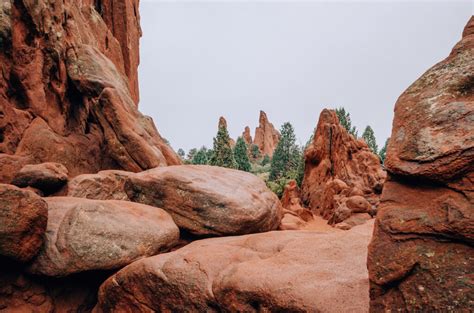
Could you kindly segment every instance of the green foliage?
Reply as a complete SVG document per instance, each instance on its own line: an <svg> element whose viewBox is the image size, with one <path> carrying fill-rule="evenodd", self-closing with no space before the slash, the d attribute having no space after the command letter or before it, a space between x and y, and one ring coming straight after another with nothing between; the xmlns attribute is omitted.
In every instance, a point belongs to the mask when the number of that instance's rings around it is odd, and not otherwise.
<svg viewBox="0 0 474 313"><path fill-rule="evenodd" d="M237 165L234 156L233 150L232 150L230 138L226 127L219 127L217 135L214 139L213 149L213 153L210 162L211 165L230 168L237 168Z"/></svg>
<svg viewBox="0 0 474 313"><path fill-rule="evenodd" d="M253 159L258 159L260 156L260 151L258 146L254 144L252 144L250 150L250 154Z"/></svg>
<svg viewBox="0 0 474 313"><path fill-rule="evenodd" d="M207 148L203 146L196 154L195 153L191 162L192 164L197 165L204 165L208 164L207 149Z"/></svg>
<svg viewBox="0 0 474 313"><path fill-rule="evenodd" d="M291 179L284 177L283 177L273 181L267 181L266 183L268 188L272 191L280 198L282 197L284 190L285 187Z"/></svg>
<svg viewBox="0 0 474 313"><path fill-rule="evenodd" d="M379 156L381 160L382 164L384 164L386 157L387 147L389 143L390 139L391 138L387 138L387 139L384 146L383 147L379 152Z"/></svg>
<svg viewBox="0 0 474 313"><path fill-rule="evenodd" d="M266 165L271 163L271 158L267 155L265 155L261 162L262 167L263 166L267 166Z"/></svg>
<svg viewBox="0 0 474 313"><path fill-rule="evenodd" d="M279 142L276 148L271 162L270 179L272 181L276 181L283 177L289 178L296 179L297 175L297 169L301 156L300 150L296 144L296 139L293 126L287 122L282 126L281 131L281 137Z"/></svg>
<svg viewBox="0 0 474 313"><path fill-rule="evenodd" d="M234 157L237 165L237 169L248 172L250 172L251 168L251 165L248 156L248 148L246 143L242 137L239 137L234 148Z"/></svg>
<svg viewBox="0 0 474 313"><path fill-rule="evenodd" d="M352 126L351 118L350 117L350 113L346 111L343 107L339 107L341 108L336 108L336 114L338 118L341 125L351 134L356 138L358 137L358 132L355 126Z"/></svg>
<svg viewBox="0 0 474 313"><path fill-rule="evenodd" d="M373 129L368 125L365 129L363 133L362 137L372 151L373 153L378 154L378 147L376 141L375 135Z"/></svg>
<svg viewBox="0 0 474 313"><path fill-rule="evenodd" d="M298 163L296 181L299 187L301 187L304 178L305 166L305 152L306 150L312 142L314 138L314 133L313 133L305 145L301 150L300 158Z"/></svg>
<svg viewBox="0 0 474 313"><path fill-rule="evenodd" d="M188 161L192 161L192 160L194 156L197 152L198 150L195 148L193 148L189 150L187 155L187 159Z"/></svg>
<svg viewBox="0 0 474 313"><path fill-rule="evenodd" d="M185 155L185 151L181 148L180 149L179 148L177 152L178 156L182 159L184 159Z"/></svg>
<svg viewBox="0 0 474 313"><path fill-rule="evenodd" d="M209 164L211 159L212 159L214 152L212 149L208 149L206 150L206 154L208 161Z"/></svg>

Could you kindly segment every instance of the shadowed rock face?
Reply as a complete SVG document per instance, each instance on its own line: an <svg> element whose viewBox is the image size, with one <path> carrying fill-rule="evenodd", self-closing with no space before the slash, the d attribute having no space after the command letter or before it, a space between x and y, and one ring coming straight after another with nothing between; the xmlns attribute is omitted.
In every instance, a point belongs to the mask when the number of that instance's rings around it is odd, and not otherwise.
<svg viewBox="0 0 474 313"><path fill-rule="evenodd" d="M368 265L371 288L371 311L440 311L467 312L474 304L474 285L472 279L474 264L474 171L474 18L471 18L464 31L462 39L447 58L430 69L404 92L396 103L392 134L388 150L386 165L390 175L383 192L372 241L369 248Z"/></svg>
<svg viewBox="0 0 474 313"><path fill-rule="evenodd" d="M321 113L313 141L305 152L305 172L302 187L302 197L304 202L314 213L319 214L324 218L330 220L331 224L335 224L341 222L353 213L360 213L360 207L353 210L346 204L352 196L361 196L368 201L364 206L368 208L363 212L367 213L378 205L380 195L386 175L382 168L379 157L372 152L364 141L356 139L346 131L339 121L334 111L325 109Z"/></svg>
<svg viewBox="0 0 474 313"><path fill-rule="evenodd" d="M272 157L275 150L278 144L280 138L280 134L275 128L272 123L270 123L265 112L261 111L260 110L259 125L255 130L255 134L253 144L258 145L262 157L263 156L267 155Z"/></svg>
<svg viewBox="0 0 474 313"><path fill-rule="evenodd" d="M123 269L109 279L101 286L99 294L98 312L172 312L185 310L196 312L368 312L368 285L365 252L371 235L373 223L370 222L346 232L323 233L310 231L298 231L272 232L242 236L200 240L174 252L140 260Z"/></svg>
<svg viewBox="0 0 474 313"><path fill-rule="evenodd" d="M180 160L160 136L150 119L137 111L138 91L137 78L139 29L138 0L100 1L40 1L20 0L16 1L2 0L0 4L0 62L3 74L0 78L0 153L30 158L28 163L58 162L66 166L71 176L107 169L122 169L130 171L140 171L158 166L180 164Z"/></svg>

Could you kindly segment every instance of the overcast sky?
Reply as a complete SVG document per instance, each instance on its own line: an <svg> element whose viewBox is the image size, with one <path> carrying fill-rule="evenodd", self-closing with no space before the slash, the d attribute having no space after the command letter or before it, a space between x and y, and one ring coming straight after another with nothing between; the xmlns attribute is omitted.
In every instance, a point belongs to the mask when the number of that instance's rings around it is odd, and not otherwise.
<svg viewBox="0 0 474 313"><path fill-rule="evenodd" d="M245 126L250 126L253 132L258 123L259 110L266 111L271 122L278 128L286 121L292 122L300 143L306 142L315 127L322 108L344 106L350 113L360 135L367 124L373 126L380 147L390 135L394 105L399 95L413 82L430 67L447 56L453 46L460 38L463 28L473 13L473 0L423 1L380 1L376 2L342 1L179 1L142 0L140 5L143 34L141 42L140 89L141 95L140 110L153 118L162 135L167 138L175 149L182 148L186 150L204 145L212 148L212 139L216 134L219 115L226 116L232 138L240 136Z"/></svg>

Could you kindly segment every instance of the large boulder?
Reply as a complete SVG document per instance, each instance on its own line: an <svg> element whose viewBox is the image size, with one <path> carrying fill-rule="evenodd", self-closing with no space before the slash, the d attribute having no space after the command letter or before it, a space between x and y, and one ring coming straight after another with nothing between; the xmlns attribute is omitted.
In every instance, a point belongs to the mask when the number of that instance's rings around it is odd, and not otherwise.
<svg viewBox="0 0 474 313"><path fill-rule="evenodd" d="M177 243L179 236L179 231L169 214L158 208L125 201L104 201L65 197L45 198L49 206L49 217L45 243L37 257L33 260L28 269L29 273L51 276L64 276L74 273L87 271L116 269L131 263L140 258L154 255L167 250Z"/></svg>
<svg viewBox="0 0 474 313"><path fill-rule="evenodd" d="M383 192L372 241L369 248L368 265L371 289L371 312L407 311L471 312L474 305L474 285L473 281L474 253L474 94L474 18L471 18L460 41L447 58L430 69L401 95L396 104L392 135L388 148L386 166L390 176Z"/></svg>
<svg viewBox="0 0 474 313"><path fill-rule="evenodd" d="M69 182L65 191L69 197L74 197L101 200L129 200L124 188L125 182L133 173L124 171L114 170L106 170L93 174L84 174L77 176L70 181Z"/></svg>
<svg viewBox="0 0 474 313"><path fill-rule="evenodd" d="M325 109L321 113L312 143L308 147L305 152L305 171L302 186L302 194L303 202L315 213L330 221L335 219L335 215L339 212L350 210L346 207L346 202L355 202L349 197L356 196L361 196L368 201L359 205L367 206L366 211L370 211L377 207L386 176L378 156L372 152L365 142L354 138L340 123L335 111ZM349 213L346 218L351 217Z"/></svg>
<svg viewBox="0 0 474 313"><path fill-rule="evenodd" d="M14 177L11 184L21 187L31 187L39 189L46 194L50 194L57 191L68 181L68 172L66 167L59 163L48 162L39 164L25 165Z"/></svg>
<svg viewBox="0 0 474 313"><path fill-rule="evenodd" d="M98 304L96 308L98 312L170 312L186 310L196 312L367 312L369 303L366 258L367 245L370 239L373 223L369 223L345 232L281 231L235 237L216 238L196 241L174 252L140 260L126 267L108 279L100 288Z"/></svg>
<svg viewBox="0 0 474 313"><path fill-rule="evenodd" d="M267 156L272 157L280 139L280 134L276 128L270 123L266 114L264 111L260 111L259 122L259 126L256 128L255 133L253 144L258 145L261 155L262 156L269 155Z"/></svg>
<svg viewBox="0 0 474 313"><path fill-rule="evenodd" d="M130 200L162 208L172 215L177 225L195 235L235 235L269 231L277 228L281 220L282 210L280 202L274 193L269 190L261 179L247 172L211 166L169 166L150 170L132 175L125 183L125 190Z"/></svg>
<svg viewBox="0 0 474 313"><path fill-rule="evenodd" d="M30 158L28 164L51 162L63 163L72 177L85 173L93 173L105 169L121 169L131 171L140 171L155 167L182 163L179 158L159 134L150 118L143 115L137 110L138 97L137 70L139 59L138 45L141 32L139 24L138 0L101 1L83 0L21 1L2 0L0 4L0 63L2 67L0 78L0 153ZM5 167L0 161L0 172L12 169ZM0 177L4 183L11 177Z"/></svg>
<svg viewBox="0 0 474 313"><path fill-rule="evenodd" d="M0 255L8 257L23 262L28 261L38 253L43 242L43 236L45 232L48 218L47 203L34 193L34 192L23 190L11 185L0 184Z"/></svg>

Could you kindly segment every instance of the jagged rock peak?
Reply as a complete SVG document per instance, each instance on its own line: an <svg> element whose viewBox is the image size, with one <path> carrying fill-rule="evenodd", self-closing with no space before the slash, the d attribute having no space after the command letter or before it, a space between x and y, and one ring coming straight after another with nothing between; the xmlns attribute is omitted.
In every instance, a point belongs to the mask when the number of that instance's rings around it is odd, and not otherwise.
<svg viewBox="0 0 474 313"><path fill-rule="evenodd" d="M386 175L382 168L379 157L373 153L364 141L355 139L340 123L335 111L326 109L321 112L313 140L305 152L305 172L302 187L302 195L304 203L316 214L320 214L324 218L329 220L331 224L336 224L350 217L352 213L371 213L377 207L380 195ZM346 202L353 202L352 196L363 196L364 200L359 201L358 208L347 208Z"/></svg>
<svg viewBox="0 0 474 313"><path fill-rule="evenodd" d="M251 145L253 142L252 136L251 135L249 126L246 126L243 133L242 132L242 136L244 140L247 144L247 145Z"/></svg>
<svg viewBox="0 0 474 313"><path fill-rule="evenodd" d="M260 150L262 156L267 155L272 157L280 138L280 133L275 128L272 123L269 122L267 115L264 111L260 111L259 122L259 126L255 129L254 144L258 146Z"/></svg>

